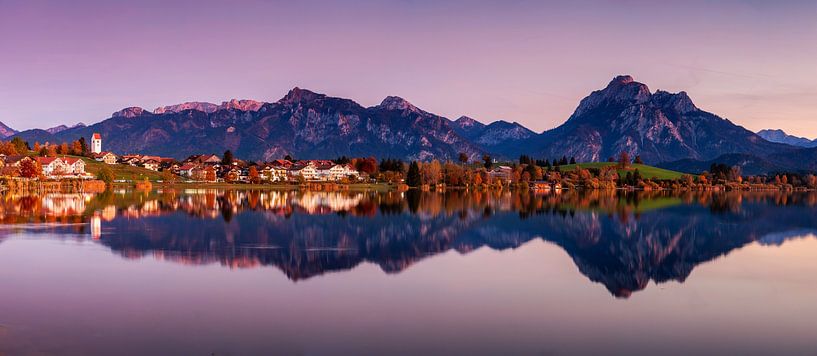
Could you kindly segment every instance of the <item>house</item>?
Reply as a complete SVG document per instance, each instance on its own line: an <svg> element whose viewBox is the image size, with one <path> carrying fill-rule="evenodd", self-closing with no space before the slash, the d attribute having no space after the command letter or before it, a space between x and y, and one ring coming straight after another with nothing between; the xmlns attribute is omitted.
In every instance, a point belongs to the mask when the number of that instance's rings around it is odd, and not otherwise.
<svg viewBox="0 0 817 356"><path fill-rule="evenodd" d="M178 164L174 158L163 157L159 159L161 160L160 161L159 167L162 171L170 169L172 172L176 172L176 171L180 165Z"/></svg>
<svg viewBox="0 0 817 356"><path fill-rule="evenodd" d="M225 172L223 176L225 181L232 182L247 182L247 176L241 168L234 167Z"/></svg>
<svg viewBox="0 0 817 356"><path fill-rule="evenodd" d="M350 164L337 164L328 160L305 160L292 163L288 170L290 179L300 177L308 181L338 181L345 178L354 179L359 179L359 172L354 169ZM283 164L277 167L283 167Z"/></svg>
<svg viewBox="0 0 817 356"><path fill-rule="evenodd" d="M508 166L499 166L487 172L493 180L498 179L504 183L510 182L513 169Z"/></svg>
<svg viewBox="0 0 817 356"><path fill-rule="evenodd" d="M36 160L41 167L43 176L50 178L77 177L86 177L87 175L85 171L85 163L82 159L69 157L37 157Z"/></svg>
<svg viewBox="0 0 817 356"><path fill-rule="evenodd" d="M192 174L191 178L195 180L204 181L215 181L218 179L213 166L205 165L199 165L192 169Z"/></svg>
<svg viewBox="0 0 817 356"><path fill-rule="evenodd" d="M120 163L129 165L134 166L138 166L142 161L142 156L140 155L123 155L120 160Z"/></svg>
<svg viewBox="0 0 817 356"><path fill-rule="evenodd" d="M170 163L164 162L163 161L160 167L162 171L168 170L175 174L179 175L179 170L181 166L182 165L178 163L174 161L174 162Z"/></svg>
<svg viewBox="0 0 817 356"><path fill-rule="evenodd" d="M141 158L141 163L143 163L149 160L153 160L159 163L161 162L163 158L159 156L142 155Z"/></svg>
<svg viewBox="0 0 817 356"><path fill-rule="evenodd" d="M146 160L145 159L142 163L142 167L146 169L154 171L159 171L160 161L159 161L155 159L151 158Z"/></svg>
<svg viewBox="0 0 817 356"><path fill-rule="evenodd" d="M299 161L292 165L292 166L289 170L289 176L292 178L302 177L304 179L308 181L313 181L317 179L318 175L318 170L314 161Z"/></svg>
<svg viewBox="0 0 817 356"><path fill-rule="evenodd" d="M26 160L30 160L32 159L28 156L24 155L9 155L4 157L4 162L5 166L16 167L20 167L21 162Z"/></svg>
<svg viewBox="0 0 817 356"><path fill-rule="evenodd" d="M79 177L88 175L85 170L86 164L81 158L64 157L62 159L65 163L68 171L70 172L69 174Z"/></svg>
<svg viewBox="0 0 817 356"><path fill-rule="evenodd" d="M42 175L51 178L59 176L63 176L69 174L67 165L61 158L57 157L37 157L36 160L39 164L41 168Z"/></svg>
<svg viewBox="0 0 817 356"><path fill-rule="evenodd" d="M95 155L94 153L93 158L97 161L103 162L107 164L116 164L118 160L118 157L114 154L110 152L101 152L96 154Z"/></svg>
<svg viewBox="0 0 817 356"><path fill-rule="evenodd" d="M191 163L186 163L180 166L179 166L177 174L178 174L184 177L191 178L195 175L194 174L195 170L199 167L199 165Z"/></svg>
<svg viewBox="0 0 817 356"><path fill-rule="evenodd" d="M272 164L267 164L259 169L259 175L262 181L277 182L288 181L288 169L281 165L276 166Z"/></svg>
<svg viewBox="0 0 817 356"><path fill-rule="evenodd" d="M290 169L293 164L291 161L283 159L279 159L271 162L269 164L274 167L282 167L286 169Z"/></svg>
<svg viewBox="0 0 817 356"><path fill-rule="evenodd" d="M221 159L217 156L213 154L207 155L193 155L184 160L183 163L192 163L203 164L216 165L221 163Z"/></svg>
<svg viewBox="0 0 817 356"><path fill-rule="evenodd" d="M357 179L359 175L357 171L353 169L351 165L347 164L336 164L328 169L328 180L333 181L338 181L345 178L352 179Z"/></svg>

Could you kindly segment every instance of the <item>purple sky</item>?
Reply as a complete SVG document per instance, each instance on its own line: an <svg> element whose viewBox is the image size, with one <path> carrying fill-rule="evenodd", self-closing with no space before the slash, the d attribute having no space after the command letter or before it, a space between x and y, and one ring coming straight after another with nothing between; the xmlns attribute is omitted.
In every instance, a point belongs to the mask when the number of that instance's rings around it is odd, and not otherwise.
<svg viewBox="0 0 817 356"><path fill-rule="evenodd" d="M424 109L453 119L464 114L485 122L499 119L517 121L539 132L564 122L584 95L603 86L616 74L630 74L654 90L687 91L698 106L752 129L781 128L798 135L817 137L817 1L684 1L673 5L643 1L588 2L496 1L208 1L68 1L0 0L0 120L19 130L81 121L92 124L129 105L150 108L187 101L220 102L234 97L275 101L295 86L355 100L365 106L376 105L387 95L399 95Z"/></svg>

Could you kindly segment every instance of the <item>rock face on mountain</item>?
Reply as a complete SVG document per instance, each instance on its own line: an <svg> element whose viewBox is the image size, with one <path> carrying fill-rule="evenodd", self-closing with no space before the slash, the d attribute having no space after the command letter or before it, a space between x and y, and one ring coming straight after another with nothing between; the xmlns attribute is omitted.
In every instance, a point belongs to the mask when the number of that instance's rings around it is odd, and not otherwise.
<svg viewBox="0 0 817 356"><path fill-rule="evenodd" d="M244 99L240 100L236 99L232 99L229 101L225 101L220 105L207 102L189 102L156 108L153 112L154 114L177 113L188 110L195 110L204 112L209 114L220 110L233 109L244 111L257 111L266 103L253 100L248 100Z"/></svg>
<svg viewBox="0 0 817 356"><path fill-rule="evenodd" d="M745 153L757 155L764 155L788 149L792 147L766 141L754 133L717 116L699 109L695 106L685 92L675 94L662 91L651 93L647 86L633 80L632 76L617 76L604 89L595 91L581 101L576 110L564 124L543 134L531 144L539 149L532 153L550 157L573 156L580 161L602 161L626 151L632 156L639 155L646 163L655 163L686 159L707 160L729 153Z"/></svg>
<svg viewBox="0 0 817 356"><path fill-rule="evenodd" d="M5 124L1 122L0 123L0 137L5 138L12 136L18 132Z"/></svg>
<svg viewBox="0 0 817 356"><path fill-rule="evenodd" d="M399 97L387 97L380 105L366 108L351 100L331 97L295 87L278 102L260 104L253 101L226 101L224 107L210 113L194 108L172 111L185 106L172 106L158 114L133 107L117 112L111 118L90 126L63 130L48 138L44 130L32 130L21 133L21 137L31 140L57 142L74 140L98 132L103 136L105 149L124 154L134 152L182 158L199 153L220 153L228 149L233 151L237 156L253 160L272 160L288 154L298 158L324 158L344 155L358 157L370 156L425 160L434 159L455 159L459 152L466 152L473 160L483 155L481 149L456 133L447 119L421 110Z"/></svg>
<svg viewBox="0 0 817 356"><path fill-rule="evenodd" d="M817 139L813 140L806 138L789 135L782 130L778 129L765 129L757 132L758 135L768 141L786 144L794 146L803 147L808 148L817 147Z"/></svg>
<svg viewBox="0 0 817 356"><path fill-rule="evenodd" d="M132 118L141 116L144 114L150 113L139 107L129 107L124 109L123 109L112 114L111 118Z"/></svg>
<svg viewBox="0 0 817 356"><path fill-rule="evenodd" d="M235 109L245 111L256 111L260 109L266 103L258 101L246 99L239 100L237 99L232 99L229 101L225 101L217 108L222 109Z"/></svg>
<svg viewBox="0 0 817 356"><path fill-rule="evenodd" d="M218 110L219 106L215 104L206 102L186 102L184 103L161 107L154 109L153 114L162 114L170 112L172 113L176 113L187 110L194 110L201 111L207 113L212 113Z"/></svg>

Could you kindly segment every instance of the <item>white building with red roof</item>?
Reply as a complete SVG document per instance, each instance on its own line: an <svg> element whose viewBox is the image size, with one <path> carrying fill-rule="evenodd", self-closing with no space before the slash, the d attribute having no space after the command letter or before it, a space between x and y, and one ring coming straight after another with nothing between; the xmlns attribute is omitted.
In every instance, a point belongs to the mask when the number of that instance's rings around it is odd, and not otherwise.
<svg viewBox="0 0 817 356"><path fill-rule="evenodd" d="M91 152L94 154L98 154L102 152L102 142L101 135L98 133L93 133L91 141Z"/></svg>
<svg viewBox="0 0 817 356"><path fill-rule="evenodd" d="M43 175L48 178L85 178L88 176L85 171L85 163L82 159L70 157L37 157L36 160L41 166Z"/></svg>

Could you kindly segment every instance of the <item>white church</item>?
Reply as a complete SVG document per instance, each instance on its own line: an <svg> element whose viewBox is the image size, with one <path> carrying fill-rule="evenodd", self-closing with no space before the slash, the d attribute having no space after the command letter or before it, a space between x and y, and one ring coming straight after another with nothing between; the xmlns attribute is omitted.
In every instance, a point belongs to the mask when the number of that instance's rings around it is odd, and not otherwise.
<svg viewBox="0 0 817 356"><path fill-rule="evenodd" d="M102 152L102 142L101 135L98 133L93 133L91 143L91 152L95 154L98 154Z"/></svg>

